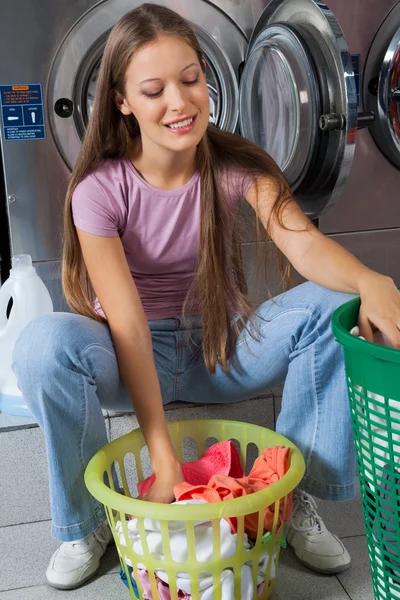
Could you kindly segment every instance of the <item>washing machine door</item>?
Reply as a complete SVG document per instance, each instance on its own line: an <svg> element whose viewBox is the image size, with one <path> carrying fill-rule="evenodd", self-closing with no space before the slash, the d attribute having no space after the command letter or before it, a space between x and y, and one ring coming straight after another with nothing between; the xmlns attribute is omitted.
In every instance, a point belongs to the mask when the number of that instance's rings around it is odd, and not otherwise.
<svg viewBox="0 0 400 600"><path fill-rule="evenodd" d="M251 38L240 85L239 121L242 134L264 148L280 166L292 190L303 209L310 217L315 218L338 198L350 170L354 152L357 123L357 97L351 57L340 26L331 11L324 4L310 0L272 0L258 22Z"/></svg>
<svg viewBox="0 0 400 600"><path fill-rule="evenodd" d="M400 2L389 15L382 25L376 36L372 45L367 59L364 78L365 86L364 94L366 107L376 113L377 118L370 130L375 142L383 153L396 167L400 168Z"/></svg>
<svg viewBox="0 0 400 600"><path fill-rule="evenodd" d="M51 128L60 153L71 170L80 151L81 144L92 109L100 65L105 44L111 28L122 15L141 4L141 0L107 0L96 5L84 14L68 33L54 59L49 79L48 92L48 103L53 109L50 115ZM237 126L239 107L239 94L238 83L239 67L244 60L248 42L242 30L227 14L206 0L187 0L183 3L177 0L158 0L158 4L163 4L175 9L193 24L207 63L207 80L210 98L210 121L222 129L234 132Z"/></svg>

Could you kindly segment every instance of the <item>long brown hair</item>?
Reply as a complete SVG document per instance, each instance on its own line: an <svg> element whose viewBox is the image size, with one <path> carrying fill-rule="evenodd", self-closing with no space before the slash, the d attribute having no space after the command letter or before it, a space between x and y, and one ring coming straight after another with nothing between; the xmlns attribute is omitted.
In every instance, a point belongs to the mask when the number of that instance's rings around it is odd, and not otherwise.
<svg viewBox="0 0 400 600"><path fill-rule="evenodd" d="M221 181L230 172L243 172L246 177L263 174L275 182L278 194L273 211L281 224L281 210L292 198L284 176L270 156L259 147L241 136L221 131L210 124L198 146L197 165L201 179L201 200L200 253L196 273L184 307L186 315L196 303L202 317L203 353L207 369L213 373L218 363L226 370L236 335L249 321L254 313L254 304L250 302L241 258L241 237L239 220L232 229L232 216ZM94 293L84 262L72 216L71 201L75 188L84 177L98 167L103 159L117 159L126 156L134 138L140 134L138 124L133 115L125 116L119 111L114 102L115 93L124 94L126 72L132 56L139 48L163 35L176 36L186 41L196 52L201 65L205 64L202 51L192 27L179 15L166 7L146 3L124 15L111 31L106 44L101 65L93 110L79 156L72 173L66 197L64 221L63 284L66 299L73 310L97 320L104 320L93 309ZM285 284L288 279L288 271L280 257L280 273ZM258 224L256 225L257 249L262 248ZM231 326L233 311L239 316Z"/></svg>

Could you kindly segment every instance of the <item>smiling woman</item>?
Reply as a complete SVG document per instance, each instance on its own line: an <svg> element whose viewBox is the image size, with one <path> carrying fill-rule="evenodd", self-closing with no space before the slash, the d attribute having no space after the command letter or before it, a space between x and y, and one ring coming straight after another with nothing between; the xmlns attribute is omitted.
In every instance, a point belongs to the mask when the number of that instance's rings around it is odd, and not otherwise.
<svg viewBox="0 0 400 600"><path fill-rule="evenodd" d="M301 561L318 572L335 573L350 567L350 558L342 543L325 528L310 493L328 500L347 500L355 494L355 458L342 353L330 330L332 312L355 293L361 293L360 323L364 336L371 339L373 325L381 328L393 345L400 346L400 299L392 281L366 268L350 254L317 231L293 199L282 172L267 153L243 137L224 132L209 124L209 101L202 50L191 26L179 15L163 6L144 4L124 16L112 30L103 55L92 115L66 198L63 279L66 296L75 314L58 313L31 322L21 335L14 351L14 365L22 394L46 435L54 536L64 542L52 557L47 573L49 584L64 589L76 587L95 574L110 537L103 508L88 494L83 478L87 461L108 441L101 408L135 411L148 448L156 479L145 499L166 503L174 499L174 486L182 481L183 473L166 426L163 404L178 400L215 403L236 401L266 394L270 388L286 380L277 430L296 444L306 459L307 471L295 498L293 516L287 524L286 536ZM241 204L247 200L266 235L309 282L255 307L249 298L241 253ZM256 238L260 256L267 249Z"/></svg>
<svg viewBox="0 0 400 600"><path fill-rule="evenodd" d="M286 182L275 162L260 148L242 137L221 131L209 124L209 95L206 77L206 65L200 44L188 23L168 8L144 4L122 18L114 28L106 44L100 70L94 107L80 155L72 175L67 197L65 213L64 288L69 304L81 314L99 319L99 312L93 309L93 290L82 255L77 229L78 199L72 201L76 188L105 159L128 159L142 179L155 188L162 190L175 190L189 183L196 172L199 176L198 202L195 217L200 217L199 240L193 239L203 250L191 266L192 282L181 287L185 301L178 312L200 312L203 322L203 350L207 367L213 372L217 363L228 366L227 358L232 349L231 311L236 310L243 322L251 316L253 309L249 300L238 248L241 240L240 222L234 223L238 216L237 202L259 175L263 173L269 183L270 211L279 218L282 208L293 200ZM220 229L232 233L231 252L221 242ZM138 271L130 265L131 274ZM84 226L80 218L80 230Z"/></svg>
<svg viewBox="0 0 400 600"><path fill-rule="evenodd" d="M137 50L132 58L126 71L125 94L117 93L115 98L117 106L124 116L135 115L141 134L132 150L131 159L137 169L141 172L141 158L155 152L185 152L185 157L181 156L193 173L193 164L196 148L207 128L209 120L209 96L205 72L205 62L197 51L180 38L169 35L161 35L155 43L149 44Z"/></svg>

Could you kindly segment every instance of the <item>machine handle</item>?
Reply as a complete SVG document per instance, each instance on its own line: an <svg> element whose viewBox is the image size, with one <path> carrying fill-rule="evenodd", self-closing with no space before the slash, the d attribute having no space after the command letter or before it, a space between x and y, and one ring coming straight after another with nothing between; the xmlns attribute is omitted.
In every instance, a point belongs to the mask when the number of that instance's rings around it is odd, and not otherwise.
<svg viewBox="0 0 400 600"><path fill-rule="evenodd" d="M342 114L332 113L330 114L325 114L320 116L319 122L319 126L322 131L339 131L345 129L346 125L346 116ZM361 129L369 127L374 123L375 119L375 113L372 111L359 111L357 117L357 129ZM400 96L400 89L399 94Z"/></svg>
<svg viewBox="0 0 400 600"><path fill-rule="evenodd" d="M345 129L346 125L346 116L342 114L331 113L329 114L324 114L320 116L319 121L319 126L322 131L339 131Z"/></svg>
<svg viewBox="0 0 400 600"><path fill-rule="evenodd" d="M400 103L400 89L396 89L392 91L391 96L392 101Z"/></svg>
<svg viewBox="0 0 400 600"><path fill-rule="evenodd" d="M357 115L357 128L358 130L370 127L375 122L376 116L374 112L372 111L359 111Z"/></svg>

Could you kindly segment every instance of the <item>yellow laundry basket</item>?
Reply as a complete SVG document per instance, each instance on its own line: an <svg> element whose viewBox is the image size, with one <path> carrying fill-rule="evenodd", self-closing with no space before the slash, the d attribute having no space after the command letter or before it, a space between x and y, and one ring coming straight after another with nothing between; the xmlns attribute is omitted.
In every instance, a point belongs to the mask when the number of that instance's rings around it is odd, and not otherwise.
<svg viewBox="0 0 400 600"><path fill-rule="evenodd" d="M268 599L274 588L282 534L279 518L280 500L284 499L285 510L288 495L301 481L305 468L304 460L299 450L286 438L263 427L241 422L218 420L196 420L168 423L168 429L181 461L184 444L197 444L197 455L201 456L208 445L217 441L233 440L239 449L242 466L252 462L266 448L279 445L290 447L290 469L280 480L259 492L233 500L197 505L168 505L147 502L131 497L129 475L134 470L138 481L143 481L143 450L146 446L142 432L138 429L113 441L105 446L92 458L85 471L85 482L88 489L95 498L104 504L132 600L143 599L143 590L137 578L137 565L143 565L148 572L151 585L153 600L158 600L157 581L154 573L160 570L167 574L171 600L178 600L177 575L182 573L190 575L191 596L193 600L199 600L201 596L199 581L206 574L213 578L213 600L221 600L221 572L229 569L234 579L234 599L242 599L241 578L243 565L250 565L253 582L253 598ZM213 558L207 562L199 562L196 554L194 529L195 523L202 520L211 521L213 537ZM220 519L237 517L237 541L235 554L229 558L220 558ZM185 523L188 549L186 562L176 562L172 556L169 541L169 528L173 522ZM147 544L144 521L145 517L157 520L161 532L163 549L162 558L150 553ZM246 515L258 514L258 534L251 549L244 549L244 522ZM139 554L134 551L128 535L127 520L131 514L136 518L143 552ZM261 557L267 557L267 569L262 593L257 596L257 579L259 563ZM263 535L264 510L267 506L274 511L272 531ZM136 465L135 469L128 470L127 457L133 454ZM116 527L119 520L122 525L123 539L129 542L123 545Z"/></svg>

